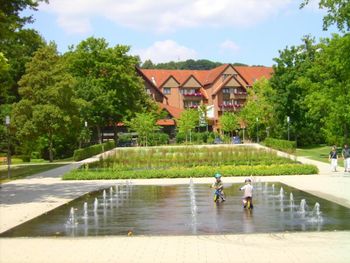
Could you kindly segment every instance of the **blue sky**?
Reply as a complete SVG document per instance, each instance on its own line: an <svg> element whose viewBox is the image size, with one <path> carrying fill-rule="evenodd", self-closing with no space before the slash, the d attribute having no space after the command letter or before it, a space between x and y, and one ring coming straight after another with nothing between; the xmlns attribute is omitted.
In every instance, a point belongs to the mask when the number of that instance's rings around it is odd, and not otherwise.
<svg viewBox="0 0 350 263"><path fill-rule="evenodd" d="M140 56L142 60L150 59L155 63L191 59L206 59L226 63L242 62L251 65L261 65L272 66L273 58L278 56L278 50L282 50L287 46L300 45L302 36L309 34L317 38L326 37L337 31L333 28L326 32L322 31L322 18L325 13L317 8L317 0L313 1L307 8L300 10L299 5L302 0L170 0L159 1L147 0L50 0L50 4L41 4L38 11L30 11L36 21L28 27L38 30L47 41L55 41L60 52L65 52L70 45L75 45L90 36L105 38L112 45L121 44L131 46L131 53Z"/></svg>

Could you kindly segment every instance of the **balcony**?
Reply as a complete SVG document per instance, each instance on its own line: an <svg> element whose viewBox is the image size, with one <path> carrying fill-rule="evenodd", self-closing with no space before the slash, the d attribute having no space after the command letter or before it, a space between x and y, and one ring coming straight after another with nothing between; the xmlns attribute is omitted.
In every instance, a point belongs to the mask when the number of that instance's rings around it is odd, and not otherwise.
<svg viewBox="0 0 350 263"><path fill-rule="evenodd" d="M193 92L195 93L189 93L181 94L185 97L196 98L200 98L200 100L203 96L202 93L198 92Z"/></svg>
<svg viewBox="0 0 350 263"><path fill-rule="evenodd" d="M233 97L238 98L245 98L247 96L247 92L236 92L232 94L235 96Z"/></svg>

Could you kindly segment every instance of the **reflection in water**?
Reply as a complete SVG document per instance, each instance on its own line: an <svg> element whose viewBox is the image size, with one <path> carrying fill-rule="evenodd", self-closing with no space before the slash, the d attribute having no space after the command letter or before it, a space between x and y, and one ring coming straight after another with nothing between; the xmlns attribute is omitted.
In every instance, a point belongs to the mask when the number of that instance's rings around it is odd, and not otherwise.
<svg viewBox="0 0 350 263"><path fill-rule="evenodd" d="M243 221L242 221L244 233L254 233L253 215L253 210L249 209L244 209L243 216Z"/></svg>
<svg viewBox="0 0 350 263"><path fill-rule="evenodd" d="M203 184L195 184L191 181L189 185L151 186L136 186L127 182L99 192L91 193L5 233L1 236L49 236L56 235L79 236L114 235L126 235L131 231L136 235L164 235L231 233L255 233L285 231L301 231L340 230L350 229L350 209L338 205L278 183L270 184L259 182L254 193L254 211L242 209L240 185L225 185L225 192L228 199L223 203L214 203L212 189ZM71 209L76 206L79 210ZM275 188L284 190L275 191ZM310 209L306 204L310 204Z"/></svg>

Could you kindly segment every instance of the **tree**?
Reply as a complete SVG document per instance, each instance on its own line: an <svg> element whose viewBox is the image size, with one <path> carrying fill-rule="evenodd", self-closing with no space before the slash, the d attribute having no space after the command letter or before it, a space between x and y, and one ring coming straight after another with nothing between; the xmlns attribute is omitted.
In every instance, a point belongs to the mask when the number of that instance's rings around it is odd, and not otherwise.
<svg viewBox="0 0 350 263"><path fill-rule="evenodd" d="M177 119L177 126L178 130L180 133L184 133L186 138L186 143L188 140L188 136L190 136L190 142L191 140L191 132L198 124L199 119L199 115L198 111L191 109L189 109L182 112L180 117L181 118Z"/></svg>
<svg viewBox="0 0 350 263"><path fill-rule="evenodd" d="M263 78L256 82L255 82L252 88L248 90L248 94L246 103L244 107L238 114L239 119L244 123L247 129L248 135L252 138L264 138L264 131L276 126L275 123L275 106L270 98L275 98L276 93L271 86L268 80ZM256 133L259 132L259 134Z"/></svg>
<svg viewBox="0 0 350 263"><path fill-rule="evenodd" d="M20 87L19 91L22 98L20 102L14 104L13 113L12 111L14 125L17 130L16 136L21 143L22 152L29 154L35 147L34 145L40 141L44 143L44 147L48 149L49 156L49 160L53 161L55 149L58 141L61 142L68 138L64 147L71 148L75 146L75 139L79 130L79 112L78 103L75 99L73 89L75 82L72 76L67 72L65 63L58 54L54 43L50 44L36 51L33 58L27 65L25 73L19 82Z"/></svg>
<svg viewBox="0 0 350 263"><path fill-rule="evenodd" d="M139 145L143 146L147 146L148 139L154 132L159 130L160 128L156 123L156 116L152 113L136 113L136 116L129 121L125 120L124 122L129 128L129 129L138 133Z"/></svg>
<svg viewBox="0 0 350 263"><path fill-rule="evenodd" d="M153 106L151 99L146 93L141 78L136 75L135 67L139 62L137 58L129 55L128 54L130 48L128 46L118 45L114 47L109 47L105 39L91 37L78 44L76 48L71 50L67 55L70 67L70 71L77 80L76 90L78 97L86 101L88 106L84 108L82 114L87 121L96 127L97 134L100 142L102 142L101 132L104 126L109 125L114 126L116 136L117 123L126 118L131 117L136 112L141 112Z"/></svg>
<svg viewBox="0 0 350 263"><path fill-rule="evenodd" d="M145 69L154 69L155 67L155 66L151 60L144 60L146 61L142 64L142 68Z"/></svg>
<svg viewBox="0 0 350 263"><path fill-rule="evenodd" d="M345 31L349 31L350 29L350 2L347 0L320 0L319 3L319 8L322 9L326 9L328 14L324 16L323 21L323 28L324 30L328 30L328 29L331 25L336 24L339 30L344 32ZM301 7L302 8L309 4L310 0L303 0Z"/></svg>
<svg viewBox="0 0 350 263"><path fill-rule="evenodd" d="M28 29L22 29L15 32L7 38L0 40L0 49L3 53L6 58L9 67L6 75L0 75L0 81L2 88L0 95L0 103L9 104L19 101L20 97L18 91L18 82L22 76L25 72L25 64L31 60L33 53L41 47L45 45L44 41L37 31Z"/></svg>
<svg viewBox="0 0 350 263"><path fill-rule="evenodd" d="M239 123L237 117L234 113L226 112L221 116L220 115L219 121L222 131L227 132L230 134L230 138L232 136L232 132L237 129L239 128Z"/></svg>
<svg viewBox="0 0 350 263"><path fill-rule="evenodd" d="M23 14L23 10L29 9L36 10L40 2L43 2L44 0L35 0L37 1L29 0L13 0L9 1L5 0L1 0L0 3L0 39L5 39L14 32L22 29L25 24L34 22L32 16L27 16L21 17L20 14ZM49 1L45 0L46 3Z"/></svg>
<svg viewBox="0 0 350 263"><path fill-rule="evenodd" d="M299 79L300 86L309 87L309 93L306 95L305 100L308 110L307 114L312 118L319 120L322 125L318 132L324 135L326 141L330 144L335 144L339 145L349 142L350 116L350 58L350 34L343 36L335 35L330 39L324 39L320 44L312 67L308 69L304 76Z"/></svg>
<svg viewBox="0 0 350 263"><path fill-rule="evenodd" d="M290 127L290 133L299 145L305 145L319 143L323 141L322 135L318 132L321 127L319 120L312 118L307 113L308 109L305 103L305 98L309 91L309 87L300 85L299 78L303 76L307 70L313 66L318 47L313 38L307 36L303 38L303 45L288 47L281 51L279 57L274 59L277 64L274 67L274 73L270 80L270 84L272 88L277 93L269 99L275 107L275 113L276 121L274 129L274 133L278 138L287 139L287 116L291 118Z"/></svg>

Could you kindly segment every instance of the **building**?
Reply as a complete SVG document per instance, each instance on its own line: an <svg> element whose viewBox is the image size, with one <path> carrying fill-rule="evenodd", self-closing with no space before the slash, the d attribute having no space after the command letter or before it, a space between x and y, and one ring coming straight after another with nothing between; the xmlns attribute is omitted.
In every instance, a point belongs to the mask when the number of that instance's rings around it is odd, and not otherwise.
<svg viewBox="0 0 350 263"><path fill-rule="evenodd" d="M184 109L197 108L201 105L206 105L207 109L207 116L209 120L209 124L215 131L218 127L218 118L225 112L237 112L244 106L247 95L247 91L253 84L257 80L263 77L270 78L273 71L272 67L262 67L234 66L230 64L224 64L216 68L209 70L173 70L151 69L137 69L138 73L143 78L147 93L164 109L169 113L169 119L178 117ZM175 123L168 120L160 120L159 125L175 125Z"/></svg>

